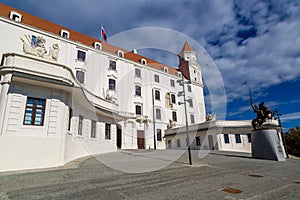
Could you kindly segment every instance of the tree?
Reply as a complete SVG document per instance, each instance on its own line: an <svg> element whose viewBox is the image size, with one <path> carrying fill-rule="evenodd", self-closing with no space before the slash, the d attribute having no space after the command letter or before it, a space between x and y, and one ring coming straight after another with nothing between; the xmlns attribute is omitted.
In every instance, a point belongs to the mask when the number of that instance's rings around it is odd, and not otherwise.
<svg viewBox="0 0 300 200"><path fill-rule="evenodd" d="M290 128L288 132L286 133L285 134L285 138L288 150L288 153L292 155L300 157L300 126L295 126L294 128Z"/></svg>

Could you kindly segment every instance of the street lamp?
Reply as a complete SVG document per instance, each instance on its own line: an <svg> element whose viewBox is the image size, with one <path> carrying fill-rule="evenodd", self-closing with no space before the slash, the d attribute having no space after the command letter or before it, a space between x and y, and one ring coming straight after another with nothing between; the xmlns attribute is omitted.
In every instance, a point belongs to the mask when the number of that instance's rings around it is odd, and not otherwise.
<svg viewBox="0 0 300 200"><path fill-rule="evenodd" d="M178 97L183 96L184 98L184 102L178 102L179 105L184 104L185 111L186 125L187 139L186 143L187 141L188 148L189 164L192 165L192 160L191 153L190 142L189 135L188 120L187 113L186 102L190 102L190 100L186 100L185 89L185 84L191 84L191 81L184 81L183 77L182 76L182 80L178 80L176 81L179 85L183 87L183 91L180 91L177 95Z"/></svg>

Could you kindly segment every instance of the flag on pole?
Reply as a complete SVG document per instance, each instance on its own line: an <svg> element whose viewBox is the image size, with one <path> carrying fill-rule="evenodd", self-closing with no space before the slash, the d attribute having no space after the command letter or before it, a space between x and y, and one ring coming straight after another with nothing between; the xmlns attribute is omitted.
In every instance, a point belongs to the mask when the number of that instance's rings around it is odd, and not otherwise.
<svg viewBox="0 0 300 200"><path fill-rule="evenodd" d="M103 41L107 42L107 36L103 26L101 26L101 34Z"/></svg>

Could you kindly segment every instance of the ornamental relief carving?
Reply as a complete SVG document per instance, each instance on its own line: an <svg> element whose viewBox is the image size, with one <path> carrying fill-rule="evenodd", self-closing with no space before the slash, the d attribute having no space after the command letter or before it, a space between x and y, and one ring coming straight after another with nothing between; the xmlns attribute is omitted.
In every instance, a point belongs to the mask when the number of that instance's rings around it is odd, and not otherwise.
<svg viewBox="0 0 300 200"><path fill-rule="evenodd" d="M46 40L41 36L35 36L33 35L31 36L27 34L23 36L25 37L25 39L21 38L19 39L22 41L23 45L23 50L25 54L33 55L53 61L57 61L60 49L58 44L56 43L51 46L53 47L49 47L49 51L47 51L45 46L46 42Z"/></svg>

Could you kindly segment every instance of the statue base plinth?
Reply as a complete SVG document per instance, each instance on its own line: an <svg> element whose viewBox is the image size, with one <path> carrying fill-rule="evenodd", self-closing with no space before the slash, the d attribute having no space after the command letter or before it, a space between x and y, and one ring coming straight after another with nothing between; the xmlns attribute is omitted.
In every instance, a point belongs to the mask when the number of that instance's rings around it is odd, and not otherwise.
<svg viewBox="0 0 300 200"><path fill-rule="evenodd" d="M278 134L276 129L262 129L260 130L256 130L252 131L251 138L251 143L252 157L255 158L271 160L284 161L286 160L279 139Z"/></svg>

